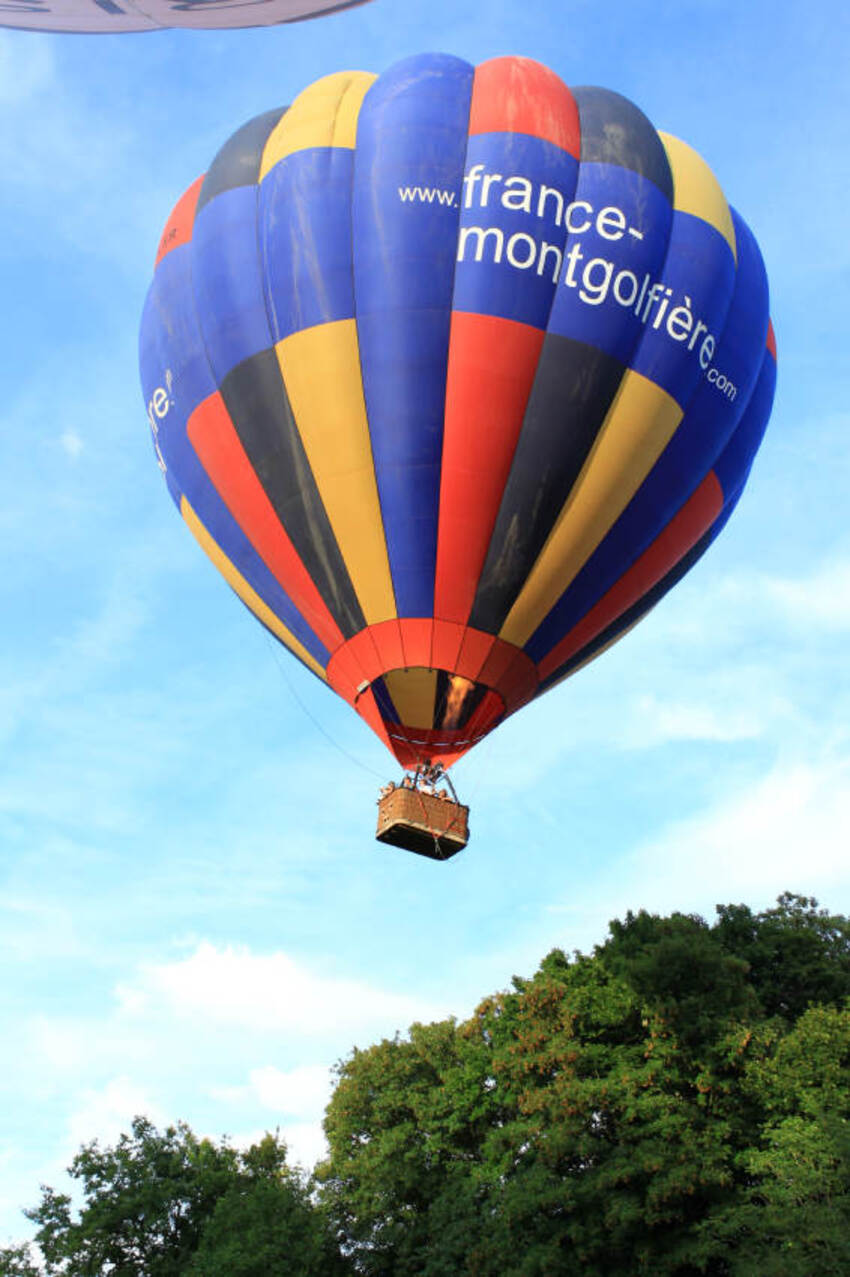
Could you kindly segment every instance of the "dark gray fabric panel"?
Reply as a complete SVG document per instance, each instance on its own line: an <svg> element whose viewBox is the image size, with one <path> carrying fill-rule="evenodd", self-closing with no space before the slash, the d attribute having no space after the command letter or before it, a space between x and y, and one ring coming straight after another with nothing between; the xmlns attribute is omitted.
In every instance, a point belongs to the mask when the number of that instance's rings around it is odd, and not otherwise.
<svg viewBox="0 0 850 1277"><path fill-rule="evenodd" d="M612 91L596 87L581 87L573 90L579 109L581 130L581 162L602 162L627 168L651 180L673 204L673 180L665 149L652 123L631 101Z"/></svg>
<svg viewBox="0 0 850 1277"><path fill-rule="evenodd" d="M344 636L349 638L366 624L320 496L289 404L275 351L269 348L243 361L225 377L219 389L243 447L281 523Z"/></svg>
<svg viewBox="0 0 850 1277"><path fill-rule="evenodd" d="M619 361L589 345L548 332L544 342L521 433L499 511L469 621L471 626L496 635L540 552L580 472L613 399L625 370Z"/></svg>
<svg viewBox="0 0 850 1277"><path fill-rule="evenodd" d="M217 154L205 177L198 200L196 214L212 199L223 191L246 185L253 185L257 183L264 148L273 129L289 108L282 106L255 117L240 128L226 141Z"/></svg>

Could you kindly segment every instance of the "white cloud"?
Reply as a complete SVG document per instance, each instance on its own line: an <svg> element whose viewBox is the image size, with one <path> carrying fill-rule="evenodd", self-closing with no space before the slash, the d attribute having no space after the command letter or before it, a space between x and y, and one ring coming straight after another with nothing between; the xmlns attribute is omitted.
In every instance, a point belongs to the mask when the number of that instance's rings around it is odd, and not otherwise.
<svg viewBox="0 0 850 1277"><path fill-rule="evenodd" d="M287 1145L289 1164L297 1164L308 1169L315 1167L316 1163L327 1156L328 1148L321 1125L317 1123L300 1123L283 1126L280 1131Z"/></svg>
<svg viewBox="0 0 850 1277"><path fill-rule="evenodd" d="M309 1172L314 1168L316 1163L327 1155L328 1148L320 1122L302 1122L271 1127L273 1132L277 1132L284 1141L287 1149L287 1160L290 1166L298 1165ZM262 1140L270 1127L256 1127L230 1137L230 1143L240 1149L246 1149ZM208 1137L214 1140L218 1140L221 1136L217 1133Z"/></svg>
<svg viewBox="0 0 850 1277"><path fill-rule="evenodd" d="M406 1028L413 1019L430 1019L446 1012L415 998L332 975L318 974L285 953L255 954L246 949L200 942L186 958L141 966L112 991L112 1001L87 1013L51 1015L40 1012L18 1023L15 1054L4 1074L2 1100L38 1106L46 1130L59 1118L61 1135L50 1158L29 1175L33 1182L62 1182L65 1167L84 1143L114 1144L139 1113L161 1127L178 1116L214 1139L240 1131L252 1133L232 1138L240 1145L251 1144L267 1130L279 1130L289 1149L290 1161L309 1168L326 1153L321 1121L333 1086L332 1062L348 1052L355 1040L365 1043ZM0 1203L12 1213L14 1201L0 1175Z"/></svg>
<svg viewBox="0 0 850 1277"><path fill-rule="evenodd" d="M331 1030L346 1032L392 1032L416 1019L434 1019L445 1013L445 1009L403 994L391 993L358 981L317 975L282 952L256 955L246 947L227 946L221 949L205 941L189 956L176 962L142 968L139 982L152 1004L161 1003L173 1016L203 1019L207 1023L245 1028L259 1032L295 1032L305 1036L327 1036Z"/></svg>
<svg viewBox="0 0 850 1277"><path fill-rule="evenodd" d="M74 1019L40 1013L30 1019L21 1038L19 1086L32 1096L40 1095L46 1097L59 1091L74 1092L86 1078L100 1076L116 1067L118 1060L129 1055L129 1044L101 1023L91 1018Z"/></svg>
<svg viewBox="0 0 850 1277"><path fill-rule="evenodd" d="M72 1157L82 1144L96 1140L102 1144L114 1144L122 1133L129 1133L133 1117L140 1115L146 1116L157 1125L164 1125L168 1121L159 1105L154 1102L146 1090L128 1076L118 1076L109 1080L103 1087L83 1091L80 1104L70 1115L68 1122L68 1141Z"/></svg>
<svg viewBox="0 0 850 1277"><path fill-rule="evenodd" d="M789 622L813 628L844 631L850 629L850 561L833 561L822 565L808 578L764 578L761 584L767 601L773 604Z"/></svg>
<svg viewBox="0 0 850 1277"><path fill-rule="evenodd" d="M609 865L606 870L546 907L543 914L562 919L560 936L552 936L549 942L586 952L605 939L609 920L643 908L663 916L673 911L698 913L711 922L717 904L743 902L756 910L770 907L784 890L815 896L831 911L850 913L846 856L850 842L850 755L815 757L777 762L758 778L725 790L726 796L688 818L674 822ZM545 946L529 944L525 969L532 966ZM538 937L545 935L547 925L541 918L537 929Z"/></svg>
<svg viewBox="0 0 850 1277"><path fill-rule="evenodd" d="M239 1135L232 1141L242 1149L261 1139L266 1130L278 1130L286 1143L290 1162L310 1169L327 1154L327 1146L322 1127L322 1119L333 1090L333 1072L326 1065L306 1065L287 1070L281 1070L271 1065L251 1069L245 1087L211 1087L210 1095L217 1103L266 1110L269 1116L266 1127ZM289 1118L289 1121L279 1122L280 1117Z"/></svg>
<svg viewBox="0 0 850 1277"><path fill-rule="evenodd" d="M653 623L671 640L698 646L709 645L714 651L749 640L754 643L769 627L776 638L780 626L789 634L795 634L802 628L815 634L850 628L850 558L836 557L817 562L809 573L787 576L755 572L741 572L709 577L698 584L689 581L678 588L669 605L663 602L653 615Z"/></svg>
<svg viewBox="0 0 850 1277"><path fill-rule="evenodd" d="M762 733L763 721L753 708L730 708L724 704L682 700L665 700L653 695L644 695L635 699L629 711L620 740L625 746L643 748L679 741L732 742L757 738Z"/></svg>
<svg viewBox="0 0 850 1277"><path fill-rule="evenodd" d="M846 907L846 901L834 900L835 893L845 888L848 845L850 841L850 757L776 764L766 775L707 811L671 825L660 837L652 839L619 865L616 902L609 901L608 915L643 906L658 912L693 908L710 912L714 903L741 899L765 905L785 890L822 895L833 908Z"/></svg>
<svg viewBox="0 0 850 1277"><path fill-rule="evenodd" d="M7 1214L12 1217L20 1210L18 1191L17 1163L19 1156L17 1149L7 1147L0 1150L0 1216ZM6 1238L0 1232L0 1245L4 1244Z"/></svg>
<svg viewBox="0 0 850 1277"><path fill-rule="evenodd" d="M273 1112L291 1117L314 1119L321 1116L330 1097L333 1083L332 1072L326 1065L303 1065L287 1071L281 1070L270 1064L250 1070L247 1085L240 1087L215 1087L210 1090L211 1097L225 1103L243 1103L248 1099Z"/></svg>
<svg viewBox="0 0 850 1277"><path fill-rule="evenodd" d="M332 1090L331 1062L347 1052L355 1041L366 1043L405 1029L412 1020L429 1020L446 1015L445 1008L354 981L315 974L284 953L261 955L203 942L186 959L143 967L113 991L114 1001L99 1014L34 1015L19 1029L18 1050L5 1079L7 1092L45 1104L76 1096L73 1134L78 1143L111 1131L125 1130L135 1112L145 1112L157 1121L166 1102L195 1126L208 1120L205 1114L226 1105L234 1126L265 1119L273 1127L283 1120L296 1127L318 1125Z"/></svg>

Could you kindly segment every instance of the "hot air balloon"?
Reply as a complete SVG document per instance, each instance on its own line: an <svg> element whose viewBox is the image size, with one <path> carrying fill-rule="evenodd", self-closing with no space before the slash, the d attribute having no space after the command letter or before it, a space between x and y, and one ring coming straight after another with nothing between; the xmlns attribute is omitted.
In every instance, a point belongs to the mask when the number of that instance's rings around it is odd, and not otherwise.
<svg viewBox="0 0 850 1277"><path fill-rule="evenodd" d="M73 33L102 33L135 32L161 28L240 28L287 23L351 7L367 0L3 0L0 4L0 26L23 29Z"/></svg>
<svg viewBox="0 0 850 1277"><path fill-rule="evenodd" d="M505 56L474 67L453 56L431 54L404 60L380 76L348 71L312 83L290 106L253 119L234 135L177 204L162 236L141 327L141 376L157 460L183 519L239 597L280 641L356 710L411 775L380 800L406 809L381 835L426 854L448 855L466 840L465 816L439 790L445 769L508 717L604 650L636 623L698 559L725 524L743 488L772 405L776 356L763 262L752 234L695 150L655 128L633 103L606 88L568 88L554 72L531 60Z"/></svg>

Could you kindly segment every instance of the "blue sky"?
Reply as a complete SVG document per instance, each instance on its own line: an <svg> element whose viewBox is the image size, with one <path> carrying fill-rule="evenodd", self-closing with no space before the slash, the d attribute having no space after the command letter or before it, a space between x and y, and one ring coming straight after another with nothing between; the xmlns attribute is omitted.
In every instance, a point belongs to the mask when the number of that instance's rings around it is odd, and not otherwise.
<svg viewBox="0 0 850 1277"><path fill-rule="evenodd" d="M703 912L731 899L764 908L784 889L817 895L832 910L850 912L850 690L846 655L850 629L850 461L846 305L850 251L846 132L849 17L840 0L827 0L805 16L797 5L596 0L380 0L349 13L279 29L89 37L0 32L0 237L2 401L0 405L0 663L0 1035L0 1243L28 1232L19 1208L37 1202L40 1181L63 1187L62 1169L83 1140L116 1138L136 1111L240 1140L278 1126L304 1166L322 1151L319 1124L334 1060L417 1019L470 1012L479 997L532 970L551 946L588 949L627 908ZM636 100L658 127L683 137L703 154L758 237L768 268L779 357L778 400L748 490L727 530L694 572L618 647L507 724L455 768L456 785L472 807L470 849L444 866L394 852L373 842L376 788L398 769L361 721L276 646L231 595L180 523L155 464L138 384L136 330L160 232L172 204L242 121L289 100L318 75L352 66L379 72L400 56L437 48L477 61L506 52L538 57L572 84L603 84Z"/></svg>

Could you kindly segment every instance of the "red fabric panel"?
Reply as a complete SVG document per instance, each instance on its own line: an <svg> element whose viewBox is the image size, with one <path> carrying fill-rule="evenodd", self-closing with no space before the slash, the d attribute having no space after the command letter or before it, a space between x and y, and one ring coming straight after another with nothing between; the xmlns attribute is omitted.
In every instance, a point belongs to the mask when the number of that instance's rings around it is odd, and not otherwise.
<svg viewBox="0 0 850 1277"><path fill-rule="evenodd" d="M205 174L192 184L178 201L171 213L160 240L154 266L155 268L166 254L174 248L191 240L195 213L198 198Z"/></svg>
<svg viewBox="0 0 850 1277"><path fill-rule="evenodd" d="M403 667L431 667L431 652L433 625L431 618L399 618L398 622L404 655Z"/></svg>
<svg viewBox="0 0 850 1277"><path fill-rule="evenodd" d="M772 320L769 320L769 322L766 345L768 350L773 356L774 360L777 358L776 341Z"/></svg>
<svg viewBox="0 0 850 1277"><path fill-rule="evenodd" d="M434 668L451 672L455 671L458 657L465 630L462 624L435 619L432 643L432 664Z"/></svg>
<svg viewBox="0 0 850 1277"><path fill-rule="evenodd" d="M550 141L579 159L580 155L580 125L577 105L569 89L553 71L530 59L518 57L500 57L482 63L475 69L469 126L469 135L492 132L511 132L522 133Z"/></svg>
<svg viewBox="0 0 850 1277"><path fill-rule="evenodd" d="M351 704L355 704L358 698L365 694L364 684L369 684L384 672L379 658L367 630L363 630L335 650L330 658L325 672L329 683L333 690Z"/></svg>
<svg viewBox="0 0 850 1277"><path fill-rule="evenodd" d="M498 689L505 699L508 713L512 713L533 698L536 693L539 683L537 671L533 663L524 652L518 650L511 665L499 681Z"/></svg>
<svg viewBox="0 0 850 1277"><path fill-rule="evenodd" d="M187 425L187 433L204 469L227 507L255 549L317 636L332 651L344 642L343 636L281 524L245 453L220 394L215 391L192 412Z"/></svg>
<svg viewBox="0 0 850 1277"><path fill-rule="evenodd" d="M391 733L388 737L389 747L401 766L407 769L412 769L428 757L417 747L413 747Z"/></svg>
<svg viewBox="0 0 850 1277"><path fill-rule="evenodd" d="M454 672L471 681L475 682L479 681L479 675L494 645L498 640L493 636L474 629L466 629Z"/></svg>
<svg viewBox="0 0 850 1277"><path fill-rule="evenodd" d="M355 707L357 712L388 748L391 752L396 753L388 734L373 694L370 690L359 696Z"/></svg>
<svg viewBox="0 0 850 1277"><path fill-rule="evenodd" d="M488 691L472 715L464 730L466 737L476 742L489 732L505 713L505 704L501 697L493 691Z"/></svg>
<svg viewBox="0 0 850 1277"><path fill-rule="evenodd" d="M364 673L347 643L335 651L329 661L326 670L326 674L329 684L335 692L350 704L354 704L357 698L357 688L364 680Z"/></svg>
<svg viewBox="0 0 850 1277"><path fill-rule="evenodd" d="M370 636L379 655L381 672L404 667L404 652L398 620L394 618L369 627Z"/></svg>
<svg viewBox="0 0 850 1277"><path fill-rule="evenodd" d="M585 616L552 650L538 665L538 673L541 680L553 673L649 591L692 547L709 528L723 509L723 493L717 477L712 471L649 547Z"/></svg>
<svg viewBox="0 0 850 1277"><path fill-rule="evenodd" d="M427 738L427 734L424 730L413 733L402 728L397 723L387 723L387 730L391 749L399 761L406 767L412 767L437 756L432 750Z"/></svg>
<svg viewBox="0 0 850 1277"><path fill-rule="evenodd" d="M453 731L437 729L408 729L406 734L394 723L386 723L386 730L392 752L403 766L412 767L425 760L440 761L447 764L457 760L480 740L503 713L504 707L500 698L492 692L486 696L476 712L476 718L480 718L481 725L474 734L469 727Z"/></svg>
<svg viewBox="0 0 850 1277"><path fill-rule="evenodd" d="M364 676L371 681L382 675L385 671L381 658L373 640L371 630L367 628L360 631L349 640L347 646L364 672Z"/></svg>
<svg viewBox="0 0 850 1277"><path fill-rule="evenodd" d="M463 623L469 616L516 446L544 337L542 329L492 316L454 312L451 321L440 500L434 613L439 618Z"/></svg>
<svg viewBox="0 0 850 1277"><path fill-rule="evenodd" d="M457 750L446 750L437 755L438 760L443 764L446 771L449 767L467 752L467 748Z"/></svg>
<svg viewBox="0 0 850 1277"><path fill-rule="evenodd" d="M512 645L497 639L480 673L478 681L489 687L500 687L502 680L518 653L518 649ZM526 658L529 665L533 671L533 665L530 658Z"/></svg>

